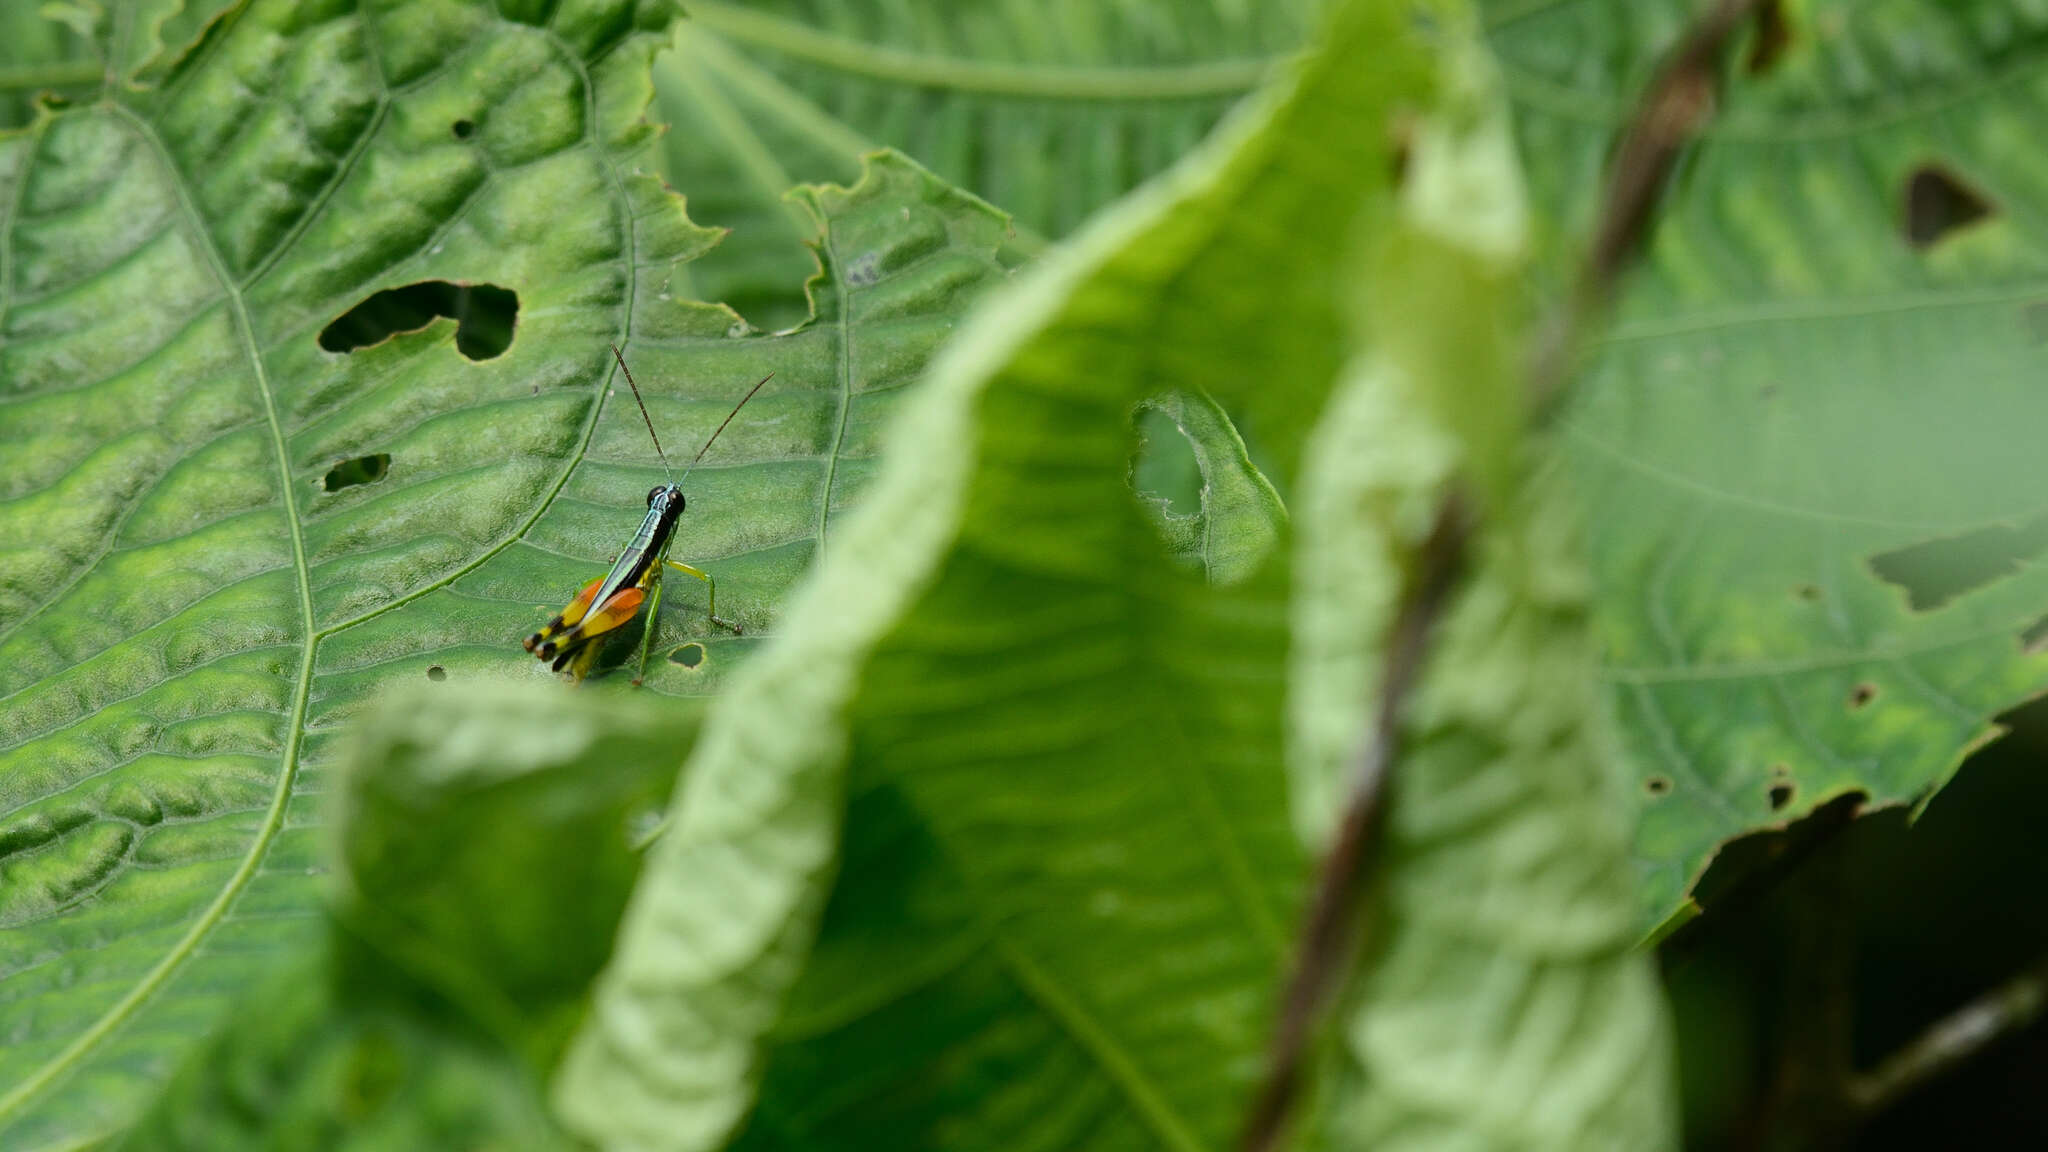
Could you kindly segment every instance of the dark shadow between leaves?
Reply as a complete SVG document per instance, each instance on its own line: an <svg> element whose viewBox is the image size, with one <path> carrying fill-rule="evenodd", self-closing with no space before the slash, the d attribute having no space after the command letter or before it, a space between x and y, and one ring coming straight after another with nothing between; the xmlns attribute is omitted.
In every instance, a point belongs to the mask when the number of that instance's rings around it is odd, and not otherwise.
<svg viewBox="0 0 2048 1152"><path fill-rule="evenodd" d="M1751 76L1767 75L1785 56L1793 40L1791 25L1779 0L1769 0L1758 7L1744 62L1744 69Z"/></svg>

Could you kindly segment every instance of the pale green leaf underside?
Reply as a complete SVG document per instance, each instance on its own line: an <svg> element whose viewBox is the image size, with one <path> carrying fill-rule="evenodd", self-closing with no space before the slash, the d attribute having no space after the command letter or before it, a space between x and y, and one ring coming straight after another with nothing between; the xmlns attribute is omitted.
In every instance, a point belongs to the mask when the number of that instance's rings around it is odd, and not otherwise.
<svg viewBox="0 0 2048 1152"><path fill-rule="evenodd" d="M2048 609L2048 568L2023 555L2013 574L1924 611L1872 572L1872 555L1975 528L2031 519L2048 503L2030 431L2044 423L2043 271L2048 271L2048 169L2034 144L2048 128L2048 93L2038 76L2048 45L2048 9L2000 2L1859 5L1827 0L1797 7L1789 51L1764 75L1736 71L1722 112L1674 184L1645 268L1627 282L1615 330L1599 347L1565 434L1590 502L1612 693L1637 770L1644 928L1686 915L1688 889L1720 843L1856 790L1881 803L1913 803L1941 784L1998 713L2048 685L2048 659L2022 650L2021 634ZM1544 210L1582 224L1594 201L1600 163L1630 97L1695 5L1575 2L1492 5L1494 43L1509 73L1534 186ZM1919 249L1903 237L1908 179L1922 165L1938 165L1989 199L1995 215Z"/></svg>
<svg viewBox="0 0 2048 1152"><path fill-rule="evenodd" d="M1633 947L1635 906L1621 778L1602 719L1576 496L1512 421L1525 383L1518 291L1526 257L1526 211L1503 94L1482 51L1449 51L1442 96L1413 126L1399 217L1379 243L1372 278L1404 289L1371 298L1361 322L1368 335L1317 432L1303 472L1292 660L1297 786L1313 796L1347 791L1383 678L1399 599L1428 551L1444 499L1455 488L1478 514L1461 582L1448 602L1401 718L1402 741L1375 847L1374 890L1360 976L1341 1015L1337 1086L1329 1092L1327 1147L1389 1152L1466 1148L1545 1152L1648 1152L1677 1146L1672 1041L1652 958Z"/></svg>
<svg viewBox="0 0 2048 1152"><path fill-rule="evenodd" d="M957 235L914 194L868 208L891 221L891 244L842 243L843 219L824 214L818 323L780 339L753 338L728 310L689 302L672 287L677 266L713 242L645 172L653 136L639 121L668 9L596 0L550 6L543 23L521 23L518 5L255 3L237 11L162 87L57 112L0 144L4 251L0 335L0 1145L32 1149L97 1135L118 1123L255 974L300 944L315 922L318 804L338 727L377 691L432 692L438 680L548 677L516 643L610 561L662 475L606 347L623 345L671 450L698 442L756 378L778 372L697 473L674 553L720 575L720 609L749 627L742 640L707 625L701 585L670 580L650 685L668 693L708 694L773 621L773 609L866 476L878 429L968 296L998 270L981 238ZM319 348L322 327L376 290L433 279L495 283L518 293L518 334L503 356L475 363L458 353L449 320L347 354ZM322 479L338 459L389 452L388 476L330 493ZM708 649L693 669L659 660L689 639Z"/></svg>

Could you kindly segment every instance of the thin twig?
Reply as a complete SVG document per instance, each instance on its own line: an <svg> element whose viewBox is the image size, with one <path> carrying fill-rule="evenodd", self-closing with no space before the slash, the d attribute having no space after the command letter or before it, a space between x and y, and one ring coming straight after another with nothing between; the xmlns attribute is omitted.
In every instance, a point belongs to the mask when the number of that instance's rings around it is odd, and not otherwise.
<svg viewBox="0 0 2048 1152"><path fill-rule="evenodd" d="M1270 1152L1284 1139L1298 1094L1306 1052L1321 1017L1356 952L1355 927L1368 856L1383 807L1386 779L1400 752L1400 714L1428 655L1430 636L1462 572L1472 523L1462 499L1447 498L1398 606L1383 681L1354 768L1337 839L1322 864L1310 912L1301 933L1263 1083L1239 1143L1244 1152ZM1682 149L1712 116L1719 60L1734 32L1767 0L1718 0L1714 7L1690 30L1640 101L1617 155L1592 246L1573 295L1531 364L1529 384L1534 422L1546 421L1570 374L1581 333L1606 305L1621 270L1637 251L1664 182Z"/></svg>
<svg viewBox="0 0 2048 1152"><path fill-rule="evenodd" d="M1425 540L1397 608L1385 670L1371 718L1371 728L1354 759L1349 789L1337 837L1324 861L1308 919L1303 926L1263 1084L1239 1145L1248 1152L1269 1152L1282 1140L1299 1086L1305 1054L1319 1018L1355 949L1354 925L1365 859L1383 808L1386 779L1400 752L1400 716L1428 655L1430 637L1462 572L1470 525L1464 502L1454 495L1445 500L1430 536Z"/></svg>
<svg viewBox="0 0 2048 1152"><path fill-rule="evenodd" d="M1869 1072L1851 1078L1846 1086L1849 1103L1866 1118L1878 1113L1923 1084L1957 1067L1994 1043L2033 1024L2048 1005L2048 957L1992 991L1972 1001L1935 1024Z"/></svg>
<svg viewBox="0 0 2048 1152"><path fill-rule="evenodd" d="M1562 395L1584 332L1611 300L1618 278L1640 249L1669 174L1685 148L1715 115L1720 62L1733 36L1759 10L1779 0L1717 0L1680 41L1640 99L1615 155L1593 240L1573 294L1540 347L1530 378L1536 421L1544 422Z"/></svg>

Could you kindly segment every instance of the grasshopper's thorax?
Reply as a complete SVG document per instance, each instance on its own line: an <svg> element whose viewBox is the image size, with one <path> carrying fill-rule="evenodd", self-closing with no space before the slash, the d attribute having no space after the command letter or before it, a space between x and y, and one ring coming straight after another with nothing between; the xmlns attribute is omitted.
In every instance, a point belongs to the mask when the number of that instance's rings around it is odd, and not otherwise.
<svg viewBox="0 0 2048 1152"><path fill-rule="evenodd" d="M639 583L650 566L658 562L685 507L685 499L679 486L670 482L656 486L647 493L648 511L638 531L616 562L605 583L605 594Z"/></svg>

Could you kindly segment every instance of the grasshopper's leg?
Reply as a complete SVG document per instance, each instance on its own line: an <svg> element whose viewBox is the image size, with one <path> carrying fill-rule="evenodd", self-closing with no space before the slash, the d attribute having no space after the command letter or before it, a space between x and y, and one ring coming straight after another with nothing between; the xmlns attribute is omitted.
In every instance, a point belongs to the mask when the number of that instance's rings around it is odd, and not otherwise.
<svg viewBox="0 0 2048 1152"><path fill-rule="evenodd" d="M709 573L686 564L663 558L663 562L672 568L703 581L707 584L709 617L712 622L730 630L736 635L743 635L743 629L738 623L724 619L717 614L716 605L716 581Z"/></svg>
<svg viewBox="0 0 2048 1152"><path fill-rule="evenodd" d="M632 684L637 687L643 683L652 640L658 624L662 587L659 566L650 566L642 586L651 586L651 596L643 630L643 636L638 659L638 670Z"/></svg>

